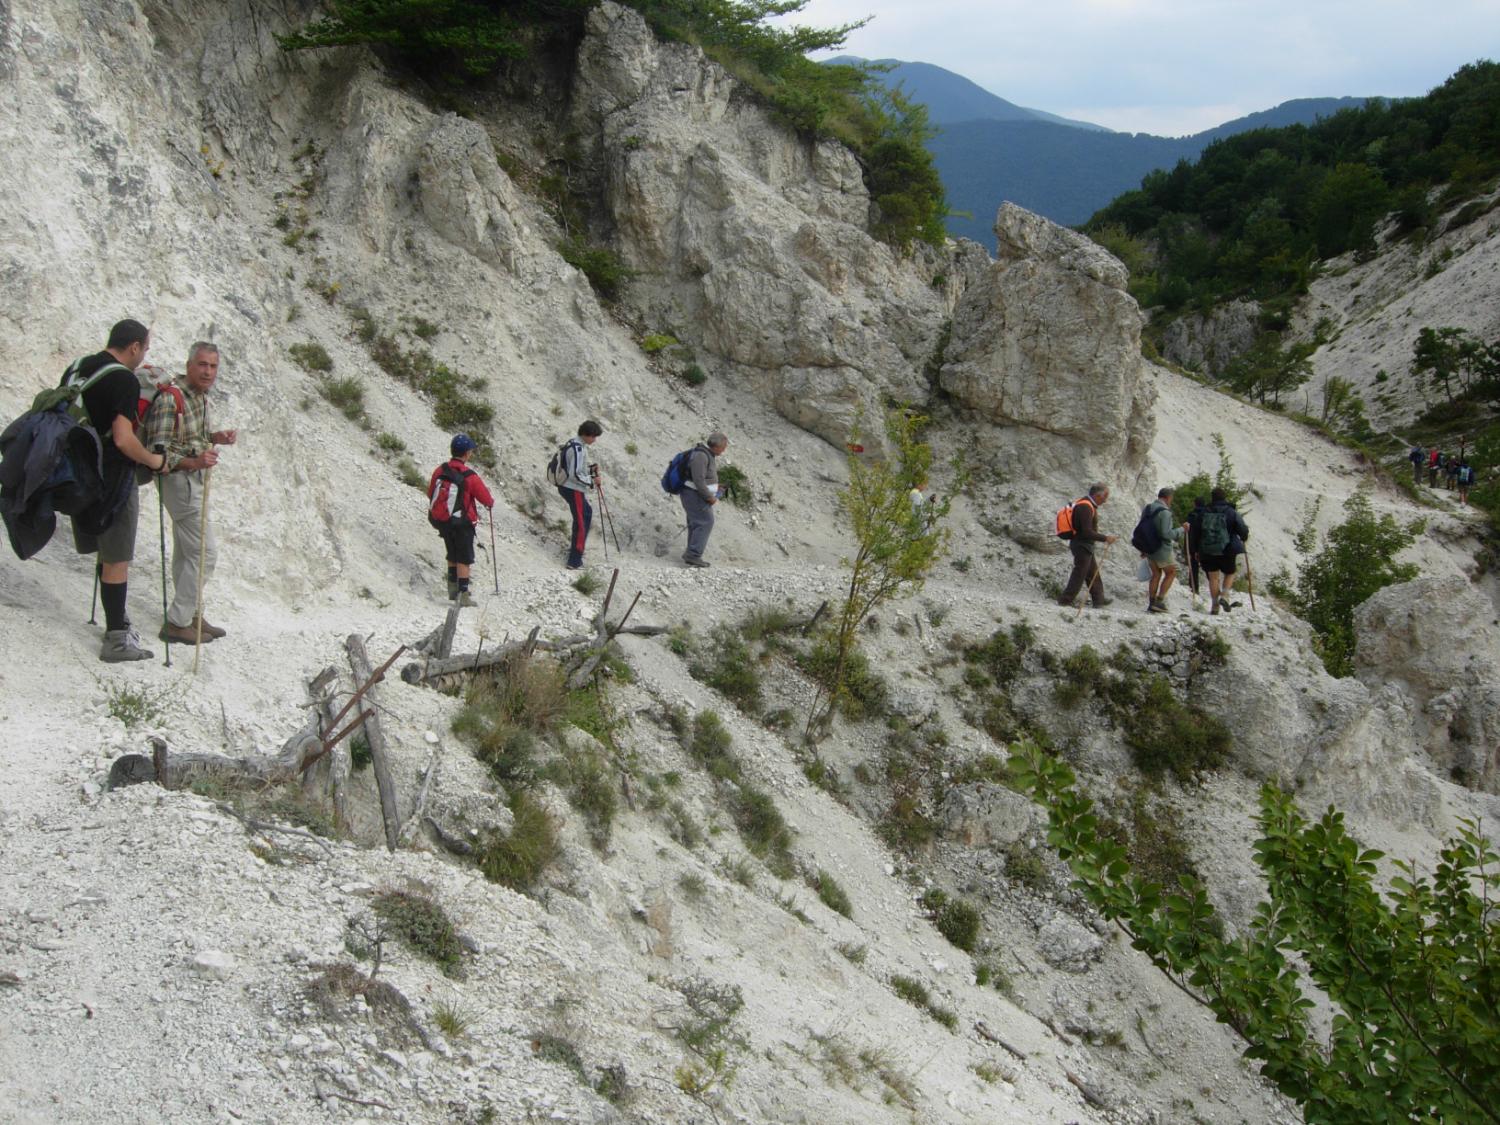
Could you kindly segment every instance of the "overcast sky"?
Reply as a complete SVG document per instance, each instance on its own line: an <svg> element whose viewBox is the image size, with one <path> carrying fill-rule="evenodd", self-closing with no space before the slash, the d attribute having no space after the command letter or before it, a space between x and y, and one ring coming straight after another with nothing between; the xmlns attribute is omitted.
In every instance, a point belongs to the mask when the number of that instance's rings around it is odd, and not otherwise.
<svg viewBox="0 0 1500 1125"><path fill-rule="evenodd" d="M864 57L926 62L954 71L1009 101L1121 130L1173 136L1195 132L1293 98L1327 96L1417 96L1440 84L1465 62L1500 58L1500 0L895 0L812 0L792 22L823 27L874 17L866 27L851 34L844 50Z"/></svg>

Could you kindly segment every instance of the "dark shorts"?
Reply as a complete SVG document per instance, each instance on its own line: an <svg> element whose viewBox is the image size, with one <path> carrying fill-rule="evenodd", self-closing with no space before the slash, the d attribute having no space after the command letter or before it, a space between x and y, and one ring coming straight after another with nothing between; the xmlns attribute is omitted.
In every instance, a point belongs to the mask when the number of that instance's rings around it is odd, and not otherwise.
<svg viewBox="0 0 1500 1125"><path fill-rule="evenodd" d="M449 523L438 530L445 545L447 563L463 565L473 565L475 558L475 526L466 522Z"/></svg>
<svg viewBox="0 0 1500 1125"><path fill-rule="evenodd" d="M75 522L73 531L76 550L83 555L97 552L99 564L128 563L132 561L136 542L140 503L137 488L132 480L128 490L128 495L108 528L97 534L90 534L80 529Z"/></svg>
<svg viewBox="0 0 1500 1125"><path fill-rule="evenodd" d="M1222 555L1200 555L1200 563L1203 569L1210 573L1232 574L1236 573L1236 554L1226 554Z"/></svg>

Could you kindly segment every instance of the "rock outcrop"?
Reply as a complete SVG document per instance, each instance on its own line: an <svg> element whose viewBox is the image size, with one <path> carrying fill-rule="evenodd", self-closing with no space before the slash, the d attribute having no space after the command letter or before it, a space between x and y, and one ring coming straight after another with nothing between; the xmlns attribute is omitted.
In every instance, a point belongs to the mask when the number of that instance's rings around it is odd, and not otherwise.
<svg viewBox="0 0 1500 1125"><path fill-rule="evenodd" d="M1426 576L1379 591L1356 609L1357 675L1366 683L1409 699L1411 736L1438 768L1459 783L1493 793L1500 792L1500 643L1493 605L1459 575Z"/></svg>
<svg viewBox="0 0 1500 1125"><path fill-rule="evenodd" d="M1212 377L1221 376L1229 365L1253 346L1259 331L1260 306L1254 301L1236 300L1217 305L1207 314L1183 314L1166 325L1162 334L1162 351L1165 358L1174 363Z"/></svg>
<svg viewBox="0 0 1500 1125"><path fill-rule="evenodd" d="M839 144L802 138L744 97L734 79L693 48L657 42L638 12L606 2L591 13L576 73L573 96L575 122L603 173L610 237L638 278L628 299L634 315L650 329L672 332L711 372L747 383L793 422L842 448L857 415L878 419L881 396L923 402L928 390L920 375L948 311L944 294L930 283L945 268L931 251L912 262L864 232L871 206L857 160Z"/></svg>
<svg viewBox="0 0 1500 1125"><path fill-rule="evenodd" d="M958 306L940 378L942 388L996 426L995 441L1032 478L1062 476L1116 480L1133 476L1141 469L1155 430L1150 408L1154 399L1140 351L1141 313L1125 289L1127 274L1123 264L1088 239L1007 202L996 217L999 258L985 277L966 291Z"/></svg>

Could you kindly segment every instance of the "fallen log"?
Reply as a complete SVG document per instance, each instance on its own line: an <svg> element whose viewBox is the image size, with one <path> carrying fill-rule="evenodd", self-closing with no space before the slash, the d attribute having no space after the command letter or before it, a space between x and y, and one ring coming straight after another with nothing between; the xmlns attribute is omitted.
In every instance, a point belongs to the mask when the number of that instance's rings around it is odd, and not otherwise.
<svg viewBox="0 0 1500 1125"><path fill-rule="evenodd" d="M394 852L398 845L401 826L394 783L386 754L386 746L378 715L372 707L363 721L364 733L370 752L380 800L388 850ZM373 697L373 689L384 678L384 674L404 650L403 645L377 670L372 670L362 637L352 633L345 641L355 681L364 685L355 696Z"/></svg>
<svg viewBox="0 0 1500 1125"><path fill-rule="evenodd" d="M593 635L573 635L556 640L527 640L510 642L480 653L454 655L443 659L433 658L425 662L413 662L404 666L401 672L401 679L410 684L426 684L455 673L475 672L501 664L514 654L530 655L533 651L552 652L567 652L582 646L595 644L597 637ZM630 626L616 630L616 635L657 636L670 631L666 626Z"/></svg>

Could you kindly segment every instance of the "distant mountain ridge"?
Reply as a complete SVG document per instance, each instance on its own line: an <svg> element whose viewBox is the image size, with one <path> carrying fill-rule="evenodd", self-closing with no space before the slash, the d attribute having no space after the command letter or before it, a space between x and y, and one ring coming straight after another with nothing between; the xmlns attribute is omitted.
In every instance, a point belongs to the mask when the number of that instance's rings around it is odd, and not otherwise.
<svg viewBox="0 0 1500 1125"><path fill-rule="evenodd" d="M891 59L867 60L849 54L825 61L831 64L847 64L874 63L892 68L883 74L887 87L901 85L905 93L928 108L929 120L936 125L978 120L1017 121L1040 121L1092 131L1111 132L1106 127L1063 117L1049 112L1020 106L994 94L965 77L932 64Z"/></svg>
<svg viewBox="0 0 1500 1125"><path fill-rule="evenodd" d="M1008 200L1067 226L1081 224L1123 192L1136 188L1147 173L1195 158L1213 141L1255 129L1310 123L1371 100L1364 97L1298 98L1188 136L1172 138L1110 131L1102 126L1016 105L962 76L932 64L879 59L892 67L882 76L887 86L901 85L906 95L928 107L929 120L942 130L928 145L946 188L951 209L968 214L947 220L948 233L990 245L994 218L1000 203ZM828 61L849 63L865 61L851 55Z"/></svg>

